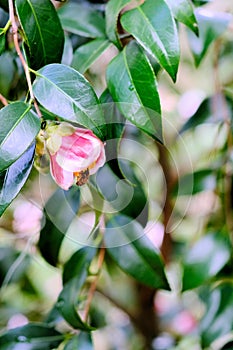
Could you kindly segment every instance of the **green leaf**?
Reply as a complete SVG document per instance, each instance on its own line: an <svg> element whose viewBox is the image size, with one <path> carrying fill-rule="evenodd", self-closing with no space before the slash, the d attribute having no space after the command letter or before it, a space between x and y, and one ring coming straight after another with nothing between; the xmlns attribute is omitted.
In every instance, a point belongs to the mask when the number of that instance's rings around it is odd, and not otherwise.
<svg viewBox="0 0 233 350"><path fill-rule="evenodd" d="M82 275L82 271L86 264L87 268L90 264L96 253L96 248L92 247L83 247L83 248L74 253L70 259L68 260L64 266L63 277L63 283L64 285L72 279L77 278L81 273Z"/></svg>
<svg viewBox="0 0 233 350"><path fill-rule="evenodd" d="M214 288L209 287L206 291L205 296L206 297L202 298L205 304L205 312L199 326L199 332L201 336L202 344L202 348L209 348L210 344L217 339L231 332L233 328L233 315L232 311L233 299L233 287L232 283L224 283Z"/></svg>
<svg viewBox="0 0 233 350"><path fill-rule="evenodd" d="M164 271L164 265L159 252L145 235L142 227L136 221L121 215L112 218L108 221L104 238L106 248L108 252L119 267L138 281L153 288L160 288L170 290Z"/></svg>
<svg viewBox="0 0 233 350"><path fill-rule="evenodd" d="M121 18L121 23L124 29L134 36L137 40L159 63L169 74L175 82L179 61L179 46L177 28L168 6L164 0L156 0L156 4L153 0L148 0L140 6L127 12L125 12Z"/></svg>
<svg viewBox="0 0 233 350"><path fill-rule="evenodd" d="M186 174L180 178L178 182L175 186L172 194L175 196L189 195L193 195L203 191L208 191L213 190L216 188L217 180L217 175L214 171L213 169L202 169L192 173L190 173Z"/></svg>
<svg viewBox="0 0 233 350"><path fill-rule="evenodd" d="M232 15L228 13L215 12L215 13L208 11L205 9L200 8L195 11L195 15L197 19L199 31L199 37L197 37L191 32L189 32L189 43L193 53L196 66L200 64L206 53L211 43L221 35L227 28L229 24L232 19Z"/></svg>
<svg viewBox="0 0 233 350"><path fill-rule="evenodd" d="M35 146L34 142L23 155L7 169L1 172L0 173L0 217L6 209L19 192L24 185L31 171L33 165Z"/></svg>
<svg viewBox="0 0 233 350"><path fill-rule="evenodd" d="M0 287L7 279L7 284L12 283L18 283L25 273L27 268L28 268L30 261L30 256L26 255L21 256L21 252L7 246L3 247L4 246L0 247Z"/></svg>
<svg viewBox="0 0 233 350"><path fill-rule="evenodd" d="M118 17L122 9L133 0L109 0L106 5L105 11L106 21L106 33L109 39L119 48L121 48L121 44L118 36L117 29L117 23Z"/></svg>
<svg viewBox="0 0 233 350"><path fill-rule="evenodd" d="M23 30L27 46L28 46L29 66L34 69L38 69L47 64L61 61L64 43L64 33L54 6L50 0L40 0L39 2L36 0L16 0L15 3L16 9L21 26Z"/></svg>
<svg viewBox="0 0 233 350"><path fill-rule="evenodd" d="M64 349L65 350L72 350L76 349L81 350L94 350L93 343L92 344L91 334L86 332L80 332L80 333L72 338L66 345Z"/></svg>
<svg viewBox="0 0 233 350"><path fill-rule="evenodd" d="M116 213L119 212L123 213L123 214L135 219L139 222L144 226L147 222L148 216L148 207L147 198L142 187L141 182L137 178L130 163L124 160L118 159L121 171L121 177L116 176L110 168L106 165L100 169L96 177L96 183L100 192L108 202L112 208L112 212ZM126 177L122 180L122 174Z"/></svg>
<svg viewBox="0 0 233 350"><path fill-rule="evenodd" d="M64 271L65 274L63 278L65 282L64 287L59 296L57 301L56 306L63 318L73 327L80 330L89 331L94 329L84 322L79 315L76 310L77 306L79 303L78 297L85 282L88 275L89 266L96 252L95 248L89 247L84 247L77 252L71 257L70 261L67 262L66 267L66 272ZM67 269L71 268L76 268L73 275L71 271L67 271Z"/></svg>
<svg viewBox="0 0 233 350"><path fill-rule="evenodd" d="M104 117L97 97L89 82L77 71L67 66L60 64L53 64L48 65L36 72L37 77L33 84L33 89L35 96L43 107L44 107L49 111L66 121L76 122L93 131L99 138L104 139Z"/></svg>
<svg viewBox="0 0 233 350"><path fill-rule="evenodd" d="M63 191L63 190L59 188L48 201L45 206L45 213L46 221L45 225L41 231L39 240L38 245L42 255L46 260L49 263L54 266L56 266L58 262L58 257L60 248L65 235L67 231L69 226L76 215L79 208L80 202L80 193L78 187L71 187L71 189L67 191Z"/></svg>
<svg viewBox="0 0 233 350"><path fill-rule="evenodd" d="M193 10L193 6L190 0L175 0L177 1L171 0L166 0L166 1L170 7L173 14L176 19L187 26L197 35L198 35L198 28L197 21L194 14Z"/></svg>
<svg viewBox="0 0 233 350"><path fill-rule="evenodd" d="M231 250L229 241L225 238L221 232L213 234L207 234L194 244L194 246L188 251L186 256L183 262L183 290L186 290L198 287L216 275L224 266L228 261L231 254Z"/></svg>
<svg viewBox="0 0 233 350"><path fill-rule="evenodd" d="M34 140L40 129L40 123L39 119L35 113L30 110L30 106L22 102L16 102L6 106L0 110L0 171L2 171L11 165L15 161L24 153Z"/></svg>
<svg viewBox="0 0 233 350"><path fill-rule="evenodd" d="M58 332L54 329L46 325L41 323L35 324L31 323L26 325L22 327L18 327L10 330L0 336L0 349L3 350L50 350L53 348L57 348L64 338L62 334Z"/></svg>
<svg viewBox="0 0 233 350"><path fill-rule="evenodd" d="M83 4L69 3L59 9L58 12L63 28L67 31L84 37L94 38L105 37L105 22L103 17L101 13L90 6L84 6Z"/></svg>
<svg viewBox="0 0 233 350"><path fill-rule="evenodd" d="M231 108L232 102L227 99L224 95L220 94L216 94L211 97L204 100L200 105L197 110L187 121L182 127L180 131L180 133L186 132L186 131L194 128L204 123L219 123L224 121L224 117L227 112L230 116L231 114L232 106Z"/></svg>
<svg viewBox="0 0 233 350"><path fill-rule="evenodd" d="M62 64L70 66L71 63L73 59L73 51L72 42L68 35L66 35L65 38L64 48L61 62Z"/></svg>
<svg viewBox="0 0 233 350"><path fill-rule="evenodd" d="M108 40L104 39L96 39L92 41L77 48L75 52L74 53L73 62L72 60L71 66L82 74L86 71L105 50L109 48L111 44Z"/></svg>
<svg viewBox="0 0 233 350"><path fill-rule="evenodd" d="M0 55L4 52L5 48L6 38L5 32L1 27L0 30Z"/></svg>
<svg viewBox="0 0 233 350"><path fill-rule="evenodd" d="M161 111L156 79L152 68L147 57L141 48L134 42L132 42L126 46L123 51L112 60L107 69L107 79L108 87L113 98L121 112L129 121L148 134L162 142Z"/></svg>
<svg viewBox="0 0 233 350"><path fill-rule="evenodd" d="M6 11L8 12L9 10L8 0L0 0L0 7L1 7Z"/></svg>
<svg viewBox="0 0 233 350"><path fill-rule="evenodd" d="M8 51L4 51L0 56L0 88L1 94L2 94L6 97L8 97L11 89L12 88L12 84L15 78L16 71L15 61L15 57L13 53Z"/></svg>

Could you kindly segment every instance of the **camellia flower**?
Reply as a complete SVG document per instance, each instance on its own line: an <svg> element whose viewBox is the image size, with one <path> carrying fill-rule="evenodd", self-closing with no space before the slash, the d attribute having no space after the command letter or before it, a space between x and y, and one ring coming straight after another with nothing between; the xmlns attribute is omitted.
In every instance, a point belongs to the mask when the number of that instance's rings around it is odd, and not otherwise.
<svg viewBox="0 0 233 350"><path fill-rule="evenodd" d="M49 153L50 159L50 168L51 174L55 181L62 189L67 190L72 186L75 181L78 186L81 186L86 183L90 175L96 173L99 168L105 164L105 151L103 142L95 136L91 130L75 127L65 122L57 125L49 125L46 129L45 133L46 143L46 147Z"/></svg>

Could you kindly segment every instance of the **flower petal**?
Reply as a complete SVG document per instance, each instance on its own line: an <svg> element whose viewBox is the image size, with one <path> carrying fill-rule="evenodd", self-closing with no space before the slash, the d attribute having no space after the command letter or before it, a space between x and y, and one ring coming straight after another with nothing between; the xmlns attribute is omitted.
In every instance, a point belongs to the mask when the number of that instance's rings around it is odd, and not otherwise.
<svg viewBox="0 0 233 350"><path fill-rule="evenodd" d="M51 174L56 183L62 188L62 189L67 190L72 186L74 181L74 177L73 173L65 170L56 162L56 155L53 155L55 156L50 155L50 168Z"/></svg>
<svg viewBox="0 0 233 350"><path fill-rule="evenodd" d="M91 175L97 172L98 169L103 166L106 160L105 152L104 147L104 146L103 144L98 158L96 161L94 166L90 168L89 169L89 174Z"/></svg>

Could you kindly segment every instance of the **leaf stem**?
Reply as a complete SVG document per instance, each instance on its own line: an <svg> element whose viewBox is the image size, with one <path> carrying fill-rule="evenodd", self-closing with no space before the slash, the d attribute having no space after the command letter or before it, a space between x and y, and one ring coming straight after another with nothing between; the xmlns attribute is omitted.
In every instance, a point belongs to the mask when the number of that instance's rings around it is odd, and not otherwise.
<svg viewBox="0 0 233 350"><path fill-rule="evenodd" d="M84 320L86 323L88 316L88 315L93 297L96 290L102 266L104 261L105 253L106 249L102 246L100 249L97 265L97 273L91 285L89 290L86 304L84 312Z"/></svg>
<svg viewBox="0 0 233 350"><path fill-rule="evenodd" d="M25 59L22 53L19 45L18 34L18 26L16 22L14 11L14 7L13 0L8 0L9 8L10 20L12 28L13 38L15 49L18 55L23 67L25 74L29 90L31 100L35 101L34 102L34 106L39 117L43 116L42 115L40 111L36 100L35 99L32 87L32 83L30 73L30 71Z"/></svg>

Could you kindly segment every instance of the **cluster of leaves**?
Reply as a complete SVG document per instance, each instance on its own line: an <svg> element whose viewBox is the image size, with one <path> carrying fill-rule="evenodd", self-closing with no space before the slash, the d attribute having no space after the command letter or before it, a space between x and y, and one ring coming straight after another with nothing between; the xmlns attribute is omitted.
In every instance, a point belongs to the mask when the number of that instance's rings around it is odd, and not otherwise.
<svg viewBox="0 0 233 350"><path fill-rule="evenodd" d="M65 121L91 129L101 140L106 142L107 163L91 181L92 189L100 202L104 199L114 208L114 213L107 219L104 240L98 227L99 207L96 211L96 223L91 247L86 245L73 254L63 266L63 288L53 308L44 322L40 324L31 324L9 331L0 337L0 349L18 349L18 344L25 343L29 350L57 348L63 341L65 350L76 348L83 349L92 349L91 332L94 328L82 319L78 311L81 307L84 287L91 276L91 266L95 264L101 250L100 245L105 245L108 258L122 270L142 284L154 289L170 290L161 254L144 235L144 227L148 219L148 198L130 163L124 160L112 161L129 120L138 130L163 144L163 136L160 100L157 85L157 76L161 70L165 70L175 83L180 59L180 48L177 23L182 23L189 28L190 44L196 65L201 63L210 45L226 29L231 17L227 14L211 18L200 9L195 10L192 2L188 0L147 0L140 5L127 8L131 0L109 0L105 6L94 6L86 1L63 3L57 11L50 0L15 0L14 5L19 24L21 49L25 56L32 82L32 94L29 98L24 73L13 44L8 13L8 1L0 0L3 26L0 32L0 79L0 92L9 100L9 104L0 109L0 215L4 212L23 187L31 171L35 154L35 141L41 127L41 121L36 111L35 100L42 113L43 119ZM76 186L67 191L57 190L45 205L44 211L46 222L40 234L38 246L44 259L52 266L60 266L59 254L62 243L70 225L80 208L80 191ZM183 260L182 291L199 287L214 278L230 260L230 244L227 237L228 231L206 235L194 245ZM233 318L228 308L232 300L232 284L226 283L212 288L212 284L202 288L200 294L209 311L201 321L199 332L203 346L208 347L214 339L231 331L233 326ZM206 183L214 190L219 179L218 172L203 169L180 178L179 191L174 188L174 194L188 195L206 190ZM106 71L106 91L98 98L95 90L84 74L102 54L114 47L117 53L108 65ZM203 101L197 112L181 129L183 133L205 122L220 122L210 113L215 96ZM77 336L70 332L65 335L57 331L56 326L64 319L71 328L81 330ZM7 268L17 258L12 251L8 258ZM128 193L133 193L130 203L123 205ZM127 194L116 202L118 192ZM222 94L219 101L230 105ZM108 141L113 139L117 141L108 148ZM190 178L195 184L190 194ZM109 109L113 101L118 108ZM226 316L228 323L221 323Z"/></svg>

